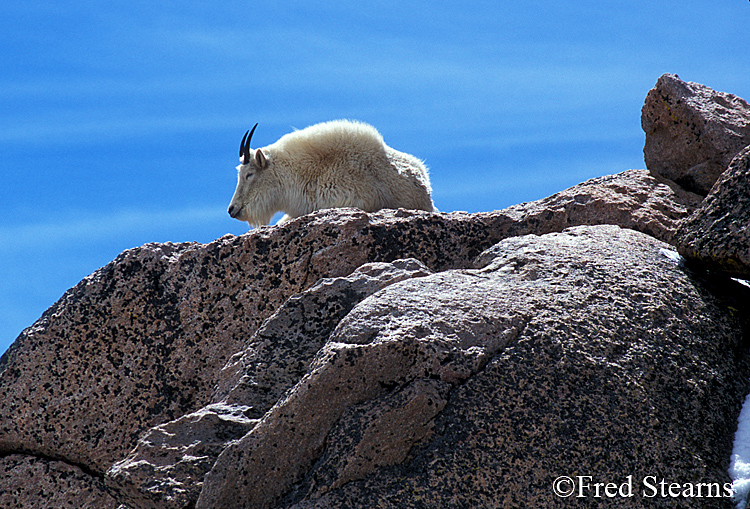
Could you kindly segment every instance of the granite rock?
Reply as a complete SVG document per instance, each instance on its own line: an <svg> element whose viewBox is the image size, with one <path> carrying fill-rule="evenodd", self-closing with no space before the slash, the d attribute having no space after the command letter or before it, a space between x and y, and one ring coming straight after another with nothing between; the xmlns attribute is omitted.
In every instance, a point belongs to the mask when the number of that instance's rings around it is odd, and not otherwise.
<svg viewBox="0 0 750 509"><path fill-rule="evenodd" d="M384 263L365 264L346 277L323 279L304 292L290 297L248 340L245 346L233 356L219 374L211 404L197 412L150 429L126 459L115 464L107 473L107 483L134 507L184 507L199 496L204 476L211 468L227 442L239 439L251 430L276 402L305 375L316 353L323 347L339 321L360 301L388 285L409 278L427 275L431 271L415 260L410 259Z"/></svg>
<svg viewBox="0 0 750 509"><path fill-rule="evenodd" d="M678 76L664 73L658 80L654 88L648 92L642 111L641 124L646 135L644 155L647 168L653 173L674 181L686 189L704 196L709 192L713 184L741 149L750 144L750 103L732 94L715 91L704 85L680 80Z"/></svg>
<svg viewBox="0 0 750 509"><path fill-rule="evenodd" d="M638 494L647 475L679 482L728 483L726 470L737 416L748 388L747 324L741 314L727 313L728 303L714 296L710 284L684 267L669 246L643 234L613 226L576 227L560 233L515 237L500 242L479 256L474 269L449 270L392 284L360 302L341 320L303 378L243 438L228 444L207 476L196 507L569 507L570 500L553 495L552 486L558 476L590 473L604 480L635 478ZM614 507L672 507L675 500L639 496L611 501ZM723 291L750 298L750 290L726 280ZM704 507L706 500L682 498L682 507ZM600 499L575 500L582 507L600 507ZM730 500L710 500L720 506L731 507Z"/></svg>
<svg viewBox="0 0 750 509"><path fill-rule="evenodd" d="M24 455L11 455L0 458L0 507L7 509L51 508L60 509L116 509L119 505L116 499L109 494L100 478L76 466L46 458Z"/></svg>
<svg viewBox="0 0 750 509"><path fill-rule="evenodd" d="M212 468L216 459L228 442L239 439L251 430L259 420L247 417L248 406L221 404L212 404L177 419L150 429L140 438L134 450L124 459L116 463L109 469L105 478L105 485L118 495L118 499L126 502L128 508L163 507L191 507L201 490L204 475Z"/></svg>
<svg viewBox="0 0 750 509"><path fill-rule="evenodd" d="M669 180L651 174L646 170L630 170L617 174L594 178L544 199L512 206L502 211L519 226L509 232L510 236L558 232L568 227L579 225L613 224L643 232L667 243L673 243L675 232L680 221L688 216L702 202L702 197L684 189Z"/></svg>
<svg viewBox="0 0 750 509"><path fill-rule="evenodd" d="M681 223L677 235L679 252L687 258L708 268L724 273L729 276L744 279L750 279L750 145L735 157L727 170L723 173L701 205L692 215Z"/></svg>

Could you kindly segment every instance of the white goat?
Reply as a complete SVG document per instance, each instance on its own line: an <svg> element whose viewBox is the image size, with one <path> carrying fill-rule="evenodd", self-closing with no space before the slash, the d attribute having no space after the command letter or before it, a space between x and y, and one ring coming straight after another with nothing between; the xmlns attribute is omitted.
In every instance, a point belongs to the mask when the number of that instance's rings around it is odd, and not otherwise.
<svg viewBox="0 0 750 509"><path fill-rule="evenodd" d="M338 120L318 124L285 135L276 142L266 147L250 149L250 141L257 125L243 137L240 148L240 163L238 169L238 185L228 209L230 216L253 226L267 225L275 213L281 211L287 213L278 223L325 208L354 207L370 212L385 208L402 208L434 211L427 168L416 158L388 147L377 130L368 124L354 121Z"/></svg>

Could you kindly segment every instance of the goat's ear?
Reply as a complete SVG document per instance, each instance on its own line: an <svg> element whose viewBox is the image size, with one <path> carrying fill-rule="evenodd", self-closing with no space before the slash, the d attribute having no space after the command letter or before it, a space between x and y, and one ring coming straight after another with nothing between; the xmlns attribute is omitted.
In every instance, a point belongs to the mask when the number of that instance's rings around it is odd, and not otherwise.
<svg viewBox="0 0 750 509"><path fill-rule="evenodd" d="M255 155L254 159L255 165L258 169L263 169L267 167L268 161L261 149L255 149Z"/></svg>

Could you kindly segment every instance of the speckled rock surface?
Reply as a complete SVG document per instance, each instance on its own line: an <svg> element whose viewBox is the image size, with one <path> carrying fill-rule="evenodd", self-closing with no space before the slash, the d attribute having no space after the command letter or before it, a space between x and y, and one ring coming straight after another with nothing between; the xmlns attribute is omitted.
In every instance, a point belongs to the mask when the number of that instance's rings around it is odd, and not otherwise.
<svg viewBox="0 0 750 509"><path fill-rule="evenodd" d="M127 252L74 287L33 326L25 331L4 357L0 377L0 451L22 451L61 458L103 474L111 464L127 456L144 430L194 411L209 403L220 370L268 316L289 297L325 276L344 276L368 261L416 254L439 267L460 264L492 243L487 222L467 214L451 219L409 213L392 221L385 215L373 218L359 211L327 212L301 219L289 227L260 229L242 237L225 237L207 245L147 245Z"/></svg>
<svg viewBox="0 0 750 509"><path fill-rule="evenodd" d="M395 412L410 419L408 428L428 430L432 419L444 404L449 384L458 384L480 369L485 361L512 339L515 323L514 317L506 318L500 295L495 295L496 289L483 285L483 279L469 275L459 277L449 272L412 279L391 285L363 301L344 317L319 351L308 371L287 395L265 414L259 424L247 435L224 450L206 479L197 507L225 507L234 503L241 507L269 507L306 473L319 456L326 442L331 440L330 431L348 408L379 398L390 398L379 405L399 408L399 404L391 401L395 392L405 408ZM416 433L412 440L398 439L399 453L389 449L395 446L388 438L392 427L370 421L359 421L355 435L367 436L366 428L377 435L366 440L380 447L350 446L354 449L367 449L367 462L337 455L337 465L356 465L355 472L368 473L389 462L393 455L404 457L423 433ZM350 479L353 473L342 466L333 478ZM369 411L362 414L374 420L384 413ZM403 390L411 394L398 394Z"/></svg>
<svg viewBox="0 0 750 509"><path fill-rule="evenodd" d="M217 386L211 399L216 402L197 412L150 429L126 459L114 465L107 473L107 483L116 490L134 507L183 507L197 499L202 487L203 476L210 470L227 442L242 438L277 401L304 376L317 352L322 348L341 319L360 301L388 285L410 278L427 275L431 271L416 260L409 259L386 263L365 264L346 277L323 279L306 291L293 296L262 324L240 351L233 356L219 374Z"/></svg>
<svg viewBox="0 0 750 509"><path fill-rule="evenodd" d="M732 507L731 499L645 497L643 480L649 476L677 483L730 483L726 470L737 416L748 387L749 366L739 316L727 312L728 304L713 297L701 281L684 270L665 245L636 232L603 226L574 228L561 234L513 238L499 243L480 257L476 270L454 270L392 285L362 302L344 319L331 339L336 354L321 355L315 371L267 419L278 419L277 426L251 434L225 451L208 478L198 507L221 507L233 493L240 507L326 508L331 507L602 507L602 498L557 498L552 483L559 476L592 475L594 482L624 482L633 475L634 497L606 499L606 507ZM410 448L403 461L351 473L345 469L371 441L365 431L379 426L370 411L418 383L434 383L441 409L425 426L430 430ZM293 478L280 487L277 468L256 465L271 447L279 458L292 459L297 442L277 441L283 433L305 436L329 425L317 419L311 429L300 429L305 411L293 401L312 391L313 377L338 364L342 374L338 394L324 393L325 407L345 401L348 406L326 440L312 445L300 471L284 471ZM414 363L404 367L396 347L415 348ZM365 384L353 373L363 373L372 383ZM293 482L293 488L278 500L278 496ZM731 291L747 292L738 284Z"/></svg>
<svg viewBox="0 0 750 509"><path fill-rule="evenodd" d="M238 359L261 324L293 296L313 286L319 279L346 277L365 264L413 257L434 273L469 267L479 253L505 238L532 233L546 233L579 224L620 224L671 241L678 221L692 212L697 198L639 169L592 180L545 199L486 214L433 214L397 210L368 214L352 209L322 211L276 227L262 228L239 237L227 236L208 244L151 244L127 251L65 294L36 324L24 331L0 361L0 455L21 454L78 466L100 484L110 467L128 458L145 435L173 450L174 456L211 456L221 445L206 425L206 442L192 450L168 439L170 428L156 428L192 419L201 424L224 423L237 409L218 410L216 395L240 394L247 386L226 384L237 371L221 370ZM399 410L429 398L439 408L448 381L425 384L416 379L410 392L371 405L392 411L394 423L404 422ZM403 447L380 459L369 458L354 444L362 458L341 467L341 472L325 474L327 479L347 479L401 458ZM253 402L241 411L247 427L267 416ZM431 433L429 424L414 422L415 436L403 431L405 445ZM115 495L143 487L112 475ZM0 478L0 488L15 489L16 478ZM349 414L348 407L340 407L328 416ZM359 409L350 415L370 415L377 410ZM428 416L432 410L424 408L412 414ZM370 437L384 425L371 424ZM238 397L233 407L243 407ZM172 468L167 460L159 467Z"/></svg>
<svg viewBox="0 0 750 509"><path fill-rule="evenodd" d="M709 268L737 278L750 279L750 145L737 156L715 184L710 193L698 209L682 223L678 231L678 250L683 256Z"/></svg>
<svg viewBox="0 0 750 509"><path fill-rule="evenodd" d="M62 462L30 456L18 455L10 455L0 459L0 506L4 509L48 509L116 509L119 504L106 490L102 481L79 468Z"/></svg>
<svg viewBox="0 0 750 509"><path fill-rule="evenodd" d="M239 405L213 404L177 419L150 429L140 438L134 450L124 459L114 464L108 471L104 481L113 493L130 508L143 508L152 507L175 508L190 507L197 498L202 486L203 477L212 467L216 459L228 442L239 439L251 430L259 420L247 417L248 407Z"/></svg>
<svg viewBox="0 0 750 509"><path fill-rule="evenodd" d="M539 234L560 231L570 226L585 225L612 224L642 232L669 243L674 243L674 235L679 221L686 217L700 204L703 197L685 190L668 180L652 175L646 170L629 170L621 173L592 179L544 199L512 206L503 211L519 226L510 236L522 235L530 233Z"/></svg>
<svg viewBox="0 0 750 509"><path fill-rule="evenodd" d="M715 91L704 85L680 80L678 76L664 73L658 80L654 88L648 93L642 111L641 123L646 136L644 151L646 166L652 173L666 177L687 189L705 196L736 154L750 143L750 105L744 100L732 94Z"/></svg>
<svg viewBox="0 0 750 509"><path fill-rule="evenodd" d="M390 285L408 279L425 276L432 273L425 265L414 259L400 259L390 263L369 263L361 266L348 276L336 278L325 278L306 291L291 297L273 316L266 320L241 351L234 355L222 370L213 397L213 401L250 405L249 412L255 417L261 417L291 388L305 375L309 368L310 363L342 319L362 300Z"/></svg>

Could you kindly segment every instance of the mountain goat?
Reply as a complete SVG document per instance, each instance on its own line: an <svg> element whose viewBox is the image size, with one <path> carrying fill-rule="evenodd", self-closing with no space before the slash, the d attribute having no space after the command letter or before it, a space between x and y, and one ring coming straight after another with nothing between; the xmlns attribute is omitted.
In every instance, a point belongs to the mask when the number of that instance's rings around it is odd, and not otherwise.
<svg viewBox="0 0 750 509"><path fill-rule="evenodd" d="M250 149L250 141L257 125L245 134L240 146L240 164L238 168L238 184L228 210L230 216L253 226L267 225L275 213L281 211L287 214L278 223L325 208L354 207L370 212L385 208L402 208L434 211L427 167L417 158L388 147L377 130L368 124L354 121L338 120L317 124L285 135L276 142L263 148Z"/></svg>

